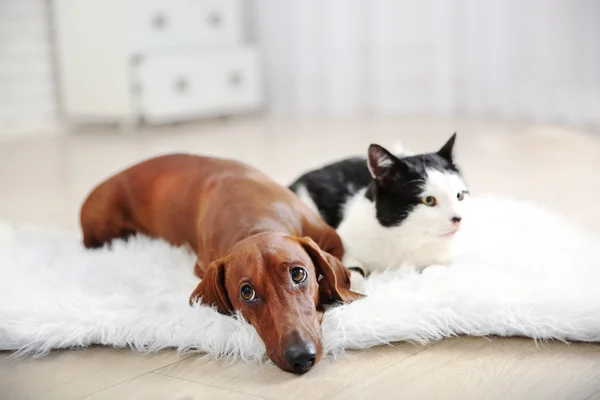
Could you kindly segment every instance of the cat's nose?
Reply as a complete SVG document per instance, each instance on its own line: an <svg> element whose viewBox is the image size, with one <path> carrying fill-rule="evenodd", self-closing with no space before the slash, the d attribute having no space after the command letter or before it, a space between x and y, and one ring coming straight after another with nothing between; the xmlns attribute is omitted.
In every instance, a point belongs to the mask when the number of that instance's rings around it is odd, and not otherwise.
<svg viewBox="0 0 600 400"><path fill-rule="evenodd" d="M451 219L452 221L455 225L459 225L462 219L462 217L456 216L455 216Z"/></svg>

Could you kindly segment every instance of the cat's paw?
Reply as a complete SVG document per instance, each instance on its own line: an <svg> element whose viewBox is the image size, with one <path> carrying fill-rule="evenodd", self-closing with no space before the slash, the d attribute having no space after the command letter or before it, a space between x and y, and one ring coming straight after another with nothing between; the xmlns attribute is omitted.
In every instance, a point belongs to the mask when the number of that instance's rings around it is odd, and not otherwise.
<svg viewBox="0 0 600 400"><path fill-rule="evenodd" d="M361 268L357 267L349 267L350 273L350 290L357 293L365 295L367 294L366 289L366 279L365 274Z"/></svg>

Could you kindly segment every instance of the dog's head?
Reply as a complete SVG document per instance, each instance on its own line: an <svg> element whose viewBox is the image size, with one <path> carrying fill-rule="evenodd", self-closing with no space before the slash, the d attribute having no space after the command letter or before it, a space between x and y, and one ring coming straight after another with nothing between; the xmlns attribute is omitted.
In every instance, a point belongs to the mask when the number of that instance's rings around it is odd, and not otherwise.
<svg viewBox="0 0 600 400"><path fill-rule="evenodd" d="M324 304L335 302L349 303L363 296L350 291L350 273L336 258L321 250L314 241L307 237L301 238L274 233L262 233L250 237L236 244L229 255L211 263L204 278L192 294L191 301L201 298L204 304L216 306L219 312L228 314L240 309L242 314L255 328L265 344L269 358L284 370L297 373L305 373L322 357L321 324Z"/></svg>

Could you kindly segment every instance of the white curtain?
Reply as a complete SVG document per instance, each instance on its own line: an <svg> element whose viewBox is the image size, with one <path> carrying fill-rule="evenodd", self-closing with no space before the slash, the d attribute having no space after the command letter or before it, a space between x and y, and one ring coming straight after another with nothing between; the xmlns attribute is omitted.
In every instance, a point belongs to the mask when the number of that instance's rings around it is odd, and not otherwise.
<svg viewBox="0 0 600 400"><path fill-rule="evenodd" d="M499 1L455 0L253 0L247 4L253 38L262 49L269 109L274 114L309 114L342 115L369 114L454 114L481 115L565 123L600 125L600 0L505 0Z"/></svg>

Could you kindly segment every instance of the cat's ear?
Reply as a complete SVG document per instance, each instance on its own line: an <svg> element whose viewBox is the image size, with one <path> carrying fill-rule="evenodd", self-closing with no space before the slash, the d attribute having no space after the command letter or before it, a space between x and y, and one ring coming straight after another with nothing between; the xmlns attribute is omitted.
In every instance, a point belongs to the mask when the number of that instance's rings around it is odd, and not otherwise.
<svg viewBox="0 0 600 400"><path fill-rule="evenodd" d="M393 179L397 173L395 166L399 164L399 160L392 154L384 148L376 144L371 144L368 151L368 167L372 177L379 183L383 184Z"/></svg>
<svg viewBox="0 0 600 400"><path fill-rule="evenodd" d="M437 153L439 155L445 159L451 162L452 162L453 158L453 149L457 134L456 131Z"/></svg>

